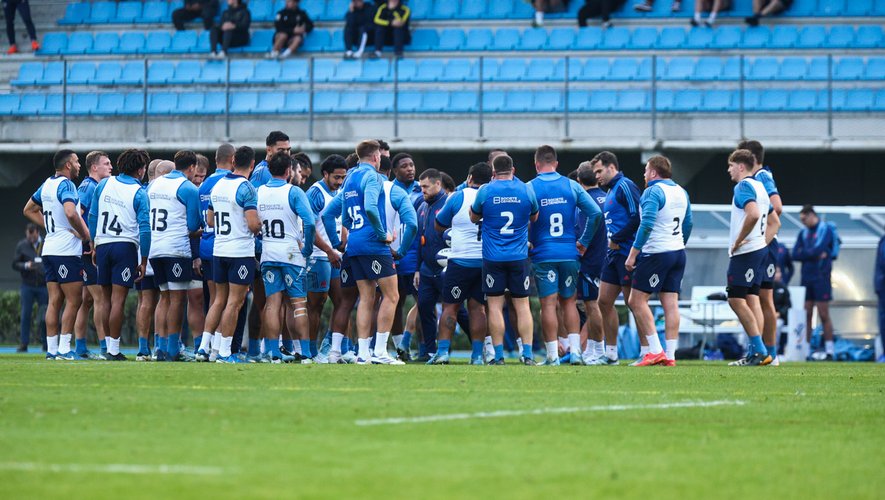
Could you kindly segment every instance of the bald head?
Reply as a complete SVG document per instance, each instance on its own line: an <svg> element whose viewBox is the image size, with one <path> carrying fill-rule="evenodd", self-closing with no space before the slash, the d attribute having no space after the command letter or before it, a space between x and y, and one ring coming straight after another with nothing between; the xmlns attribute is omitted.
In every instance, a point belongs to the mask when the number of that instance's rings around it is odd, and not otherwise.
<svg viewBox="0 0 885 500"><path fill-rule="evenodd" d="M160 177L169 173L176 168L174 162L166 160L162 160L156 165L154 175L152 178L149 174L149 182L153 180L158 177Z"/></svg>
<svg viewBox="0 0 885 500"><path fill-rule="evenodd" d="M149 164L147 170L148 180L153 179L156 175L156 168L159 163L163 161L162 159L153 159Z"/></svg>

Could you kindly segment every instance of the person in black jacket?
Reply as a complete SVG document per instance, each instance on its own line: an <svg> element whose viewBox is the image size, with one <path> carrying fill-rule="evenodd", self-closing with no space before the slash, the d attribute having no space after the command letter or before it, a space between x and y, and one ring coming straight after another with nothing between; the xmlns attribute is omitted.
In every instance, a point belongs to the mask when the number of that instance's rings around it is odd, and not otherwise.
<svg viewBox="0 0 885 500"><path fill-rule="evenodd" d="M373 59L379 57L384 46L393 43L396 57L402 57L404 45L410 42L409 22L410 14L409 7L402 5L400 0L390 0L378 6L374 19L375 29L375 51L372 55Z"/></svg>
<svg viewBox="0 0 885 500"><path fill-rule="evenodd" d="M269 55L270 58L285 58L295 51L302 45L307 34L313 30L314 25L307 12L300 8L300 0L286 0L285 7L277 13L275 21L275 30L272 49Z"/></svg>
<svg viewBox="0 0 885 500"><path fill-rule="evenodd" d="M215 26L210 32L210 45L213 58L225 58L229 49L244 46L249 44L250 38L249 28L251 23L251 14L247 7L242 0L227 0L228 8L221 16L221 26ZM221 52L216 52L219 44L221 45Z"/></svg>
<svg viewBox="0 0 885 500"><path fill-rule="evenodd" d="M192 21L198 18L202 18L204 29L209 30L213 29L215 25L215 17L219 10L219 0L185 0L184 6L172 12L172 21L177 31L185 30L185 23Z"/></svg>
<svg viewBox="0 0 885 500"><path fill-rule="evenodd" d="M374 34L374 28L373 17L376 11L375 7L371 2L367 2L363 0L351 0L348 11L345 18L344 39L345 49L345 58L360 58L368 42L370 44ZM358 47L355 53L353 50L354 46Z"/></svg>
<svg viewBox="0 0 885 500"><path fill-rule="evenodd" d="M20 289L21 315L19 352L26 352L30 341L30 336L33 308L34 303L38 303L38 315L40 327L40 337L45 346L45 310L48 304L48 294L41 257L42 243L39 227L34 224L28 224L25 238L18 242L11 267L20 272L22 281Z"/></svg>

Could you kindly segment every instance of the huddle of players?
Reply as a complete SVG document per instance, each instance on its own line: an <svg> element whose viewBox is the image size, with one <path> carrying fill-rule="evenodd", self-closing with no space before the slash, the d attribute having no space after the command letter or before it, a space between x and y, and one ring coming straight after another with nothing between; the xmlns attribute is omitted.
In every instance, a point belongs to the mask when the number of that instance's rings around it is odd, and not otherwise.
<svg viewBox="0 0 885 500"><path fill-rule="evenodd" d="M118 157L119 176L111 177L108 155L96 151L86 158L91 173L76 192L71 181L80 171L76 153L62 150L54 158L56 172L25 205L25 216L47 230L44 258L51 300L47 312L48 359L94 358L85 348L85 316L81 330L73 325L83 296L94 297L96 327L107 340L105 359L120 360L119 339L125 295L136 280L142 292L160 289L154 316L157 360L186 360L178 339L183 313L201 274L210 304L201 336L194 340L197 361L243 362L230 347L250 286L260 335L250 336L248 362L310 362L314 357L319 318L327 297L333 299L328 362L402 364L386 351L391 329L400 315L400 294L418 293L419 305L429 302L434 327L436 300L443 299L438 342L429 364L448 364L452 333L462 304L468 303L473 364L502 364L505 305L521 337L522 363L534 365L528 296L533 273L541 302L541 322L549 364L559 364L562 353L574 364L617 364L617 296L623 293L640 330L643 347L637 365L675 365L679 320L677 300L685 265L685 246L691 231L691 211L687 193L671 180L672 168L666 157L652 157L645 166L645 193L620 172L616 156L603 151L573 173L577 181L558 175L555 149L544 145L535 152L536 178L527 184L514 177L513 160L502 151L490 153L490 162L474 165L458 191L449 196L439 187L443 173L428 168L418 184L388 180L378 141L362 141L350 162L333 154L322 163L322 180L302 192L299 163L290 156L288 136L274 131L267 138L267 158L255 167L253 150L223 145L216 154L218 169L197 188L196 154L182 150L148 185L140 186L149 158L143 150L128 150ZM770 364L769 310L777 218L780 201L769 171L761 168L762 148L757 141L745 141L729 159L729 173L735 182L729 274L729 301L751 338L750 353L737 364ZM422 250L449 228L451 246L446 267ZM651 293L658 293L665 312L666 348L660 344L648 300ZM349 354L346 343L350 311L357 305L357 353ZM138 359L150 359L146 328L140 328ZM408 354L408 337L398 333L393 339L402 359ZM584 303L587 320L582 329L576 306L577 294ZM414 275L398 273L395 262L420 269ZM411 162L411 156L395 156L394 167ZM70 350L71 330L77 330L77 351ZM418 265L405 263L417 248ZM56 319L64 301L67 305L59 326ZM428 307L418 307L425 326ZM596 230L604 217L606 232Z"/></svg>

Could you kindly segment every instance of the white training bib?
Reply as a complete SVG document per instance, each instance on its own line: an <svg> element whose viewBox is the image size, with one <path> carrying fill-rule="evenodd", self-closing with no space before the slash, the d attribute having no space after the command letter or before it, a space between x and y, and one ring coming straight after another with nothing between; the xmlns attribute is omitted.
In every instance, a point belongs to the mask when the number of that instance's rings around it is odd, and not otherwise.
<svg viewBox="0 0 885 500"><path fill-rule="evenodd" d="M759 207L760 215L759 219L744 241L744 243L737 251L734 255L740 255L753 252L766 247L764 235L765 231L765 223L769 212L770 200L762 183L750 177L748 177L739 182L747 183L754 188L756 195L756 203ZM746 213L744 209L737 207L732 201L730 224L730 244L729 249L733 247L740 232L746 217Z"/></svg>
<svg viewBox="0 0 885 500"><path fill-rule="evenodd" d="M64 204L58 197L59 186L65 181L69 181L66 177L58 176L47 179L42 186L40 194L46 234L41 255L46 256L80 256L83 252L82 242L76 235L64 212ZM80 215L80 206L79 201L76 205L76 214Z"/></svg>
<svg viewBox="0 0 885 500"><path fill-rule="evenodd" d="M210 197L215 219L214 224L215 228L214 257L242 258L255 256L255 240L253 235L249 230L245 217L245 209L237 204L236 199L237 192L241 184L249 182L244 177L231 178L226 176L218 181L212 190Z"/></svg>
<svg viewBox="0 0 885 500"><path fill-rule="evenodd" d="M291 189L298 189L290 184L272 187L265 185L258 188L258 215L262 223L263 238L262 245L261 263L270 262L284 263L305 267L306 261L301 252L304 244L303 225L301 218L293 211L289 201Z"/></svg>
<svg viewBox="0 0 885 500"><path fill-rule="evenodd" d="M653 188L660 188L664 195L665 203L659 210L649 238L643 248L642 253L652 254L681 250L685 248L683 237L683 225L688 209L688 198L686 192L680 186L667 184L659 181Z"/></svg>
<svg viewBox="0 0 885 500"><path fill-rule="evenodd" d="M178 189L188 180L184 177L169 178L162 176L154 180L148 187L148 196L150 203L151 237L151 245L149 258L169 257L190 258L191 253L187 220L186 206L178 198Z"/></svg>
<svg viewBox="0 0 885 500"><path fill-rule="evenodd" d="M108 243L125 242L139 244L139 227L134 205L135 196L142 187L138 184L121 183L115 175L108 178L99 198L97 207L98 217L94 238L96 246Z"/></svg>
<svg viewBox="0 0 885 500"><path fill-rule="evenodd" d="M310 198L309 193L312 190L318 190L322 195L324 200L323 207L319 214L316 214L316 224L317 236L331 247L331 242L321 218L326 208L334 197L334 195L330 194L327 190L321 187L318 182L308 189L308 198ZM326 253L318 247L314 246L312 257L318 259L328 260ZM335 220L336 230L339 240L341 236L342 223L340 214Z"/></svg>
<svg viewBox="0 0 885 500"><path fill-rule="evenodd" d="M405 226L401 221L399 213L392 205L391 196L391 191L394 186L393 181L384 181L383 185L385 205L385 221L388 232L392 230L394 238L389 247L395 250L399 248L403 233L405 230Z"/></svg>
<svg viewBox="0 0 885 500"><path fill-rule="evenodd" d="M451 239L451 251L449 254L449 259L482 259L482 242L478 235L480 230L478 225L473 223L470 219L469 210L475 199L479 189L467 187L462 190L463 196L463 203L459 210L453 217L450 233Z"/></svg>

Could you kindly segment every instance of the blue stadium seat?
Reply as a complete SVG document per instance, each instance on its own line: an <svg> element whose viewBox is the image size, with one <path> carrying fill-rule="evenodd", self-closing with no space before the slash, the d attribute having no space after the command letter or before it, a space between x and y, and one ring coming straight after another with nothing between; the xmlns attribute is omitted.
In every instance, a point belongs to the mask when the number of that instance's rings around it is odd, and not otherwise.
<svg viewBox="0 0 885 500"><path fill-rule="evenodd" d="M337 63L333 63L335 68L334 74L330 76L329 81L340 82L352 82L358 79L362 72L362 61L343 60Z"/></svg>
<svg viewBox="0 0 885 500"><path fill-rule="evenodd" d="M334 78L337 62L337 61L329 59L315 59L313 69L313 78L315 82L326 82L330 81ZM351 60L346 62L352 62Z"/></svg>
<svg viewBox="0 0 885 500"><path fill-rule="evenodd" d="M168 83L181 85L194 83L199 80L201 73L201 65L199 61L193 60L185 60L178 63L172 76L167 82Z"/></svg>
<svg viewBox="0 0 885 500"><path fill-rule="evenodd" d="M720 80L739 80L741 75L740 58L738 57L730 57L724 61L720 78Z"/></svg>
<svg viewBox="0 0 885 500"><path fill-rule="evenodd" d="M575 50L592 50L599 49L602 43L603 31L598 27L583 27L578 30L575 40L574 45Z"/></svg>
<svg viewBox="0 0 885 500"><path fill-rule="evenodd" d="M339 104L337 111L347 113L351 113L362 112L365 108L367 104L367 93L363 91L349 91L341 94Z"/></svg>
<svg viewBox="0 0 885 500"><path fill-rule="evenodd" d="M637 71L636 80L651 80L651 57L643 57L638 61L639 65ZM659 67L658 70L659 75L663 71L663 67Z"/></svg>
<svg viewBox="0 0 885 500"><path fill-rule="evenodd" d="M478 108L477 104L478 100L476 93L471 91L455 91L450 94L450 101L449 108L452 112L461 113L473 113L477 112Z"/></svg>
<svg viewBox="0 0 885 500"><path fill-rule="evenodd" d="M820 48L826 46L828 33L826 28L822 26L808 26L803 28L795 45L798 48Z"/></svg>
<svg viewBox="0 0 885 500"><path fill-rule="evenodd" d="M779 71L776 77L779 80L805 80L808 74L808 63L805 58L797 57L786 57L781 62Z"/></svg>
<svg viewBox="0 0 885 500"><path fill-rule="evenodd" d="M608 59L600 58L592 58L587 60L583 67L583 71L581 75L581 80L590 81L601 81L607 79L611 71L611 64Z"/></svg>
<svg viewBox="0 0 885 500"><path fill-rule="evenodd" d="M467 32L462 48L463 50L478 51L487 50L492 44L494 40L494 37L490 29L472 29Z"/></svg>
<svg viewBox="0 0 885 500"><path fill-rule="evenodd" d="M131 93L125 95L122 109L117 113L119 114L130 115L143 114L145 110L143 94L137 93Z"/></svg>
<svg viewBox="0 0 885 500"><path fill-rule="evenodd" d="M703 93L698 90L683 90L677 92L674 97L673 107L672 110L678 112L695 112L701 110L703 107Z"/></svg>
<svg viewBox="0 0 885 500"><path fill-rule="evenodd" d="M668 80L673 80L682 81L692 79L696 71L696 61L692 58L673 58L666 65L666 71L663 75L663 79ZM663 61L659 60L658 64L659 68L663 65Z"/></svg>
<svg viewBox="0 0 885 500"><path fill-rule="evenodd" d="M41 82L44 85L60 85L64 78L64 70L63 63L59 61L55 62L50 62L45 64L44 70Z"/></svg>
<svg viewBox="0 0 885 500"><path fill-rule="evenodd" d="M782 111L787 110L787 106L789 97L789 91L780 89L768 89L761 92L758 104L755 108L759 111Z"/></svg>
<svg viewBox="0 0 885 500"><path fill-rule="evenodd" d="M76 25L83 24L89 17L91 6L90 2L79 2L75 3L68 3L65 9L65 15L57 21L59 25Z"/></svg>
<svg viewBox="0 0 885 500"><path fill-rule="evenodd" d="M150 63L148 70L148 84L166 84L174 77L175 67L173 63L168 61L158 61Z"/></svg>
<svg viewBox="0 0 885 500"><path fill-rule="evenodd" d="M863 78L865 66L863 59L856 57L844 57L835 62L833 78L839 80L857 80Z"/></svg>
<svg viewBox="0 0 885 500"><path fill-rule="evenodd" d="M435 29L416 29L412 34L412 40L410 46L411 49L417 51L425 51L436 50L440 43L439 35Z"/></svg>
<svg viewBox="0 0 885 500"><path fill-rule="evenodd" d="M858 17L867 15L873 13L874 10L873 5L873 0L852 0L848 2L847 1L844 9L843 14L847 16Z"/></svg>
<svg viewBox="0 0 885 500"><path fill-rule="evenodd" d="M814 16L817 12L817 0L796 0L789 9L788 15L800 17Z"/></svg>
<svg viewBox="0 0 885 500"><path fill-rule="evenodd" d="M246 114L253 113L258 105L258 92L237 92L230 95L230 99L229 112L233 114Z"/></svg>
<svg viewBox="0 0 885 500"><path fill-rule="evenodd" d="M282 63L276 73L275 78L277 82L288 83L306 82L309 81L309 65L307 60L301 59L288 59ZM259 70L266 67L256 64L255 77L259 79Z"/></svg>
<svg viewBox="0 0 885 500"><path fill-rule="evenodd" d="M89 93L87 94L68 94L66 113L70 115L80 116L94 114L98 106L98 94Z"/></svg>
<svg viewBox="0 0 885 500"><path fill-rule="evenodd" d="M435 59L419 60L416 70L416 77L413 81L438 81L443 78L443 75L445 71L444 61Z"/></svg>
<svg viewBox="0 0 885 500"><path fill-rule="evenodd" d="M25 94L21 96L20 105L17 114L26 116L31 115L31 116L45 113L46 103L46 95L42 94Z"/></svg>
<svg viewBox="0 0 885 500"><path fill-rule="evenodd" d="M408 3L411 10L411 17L418 19L427 19L431 16L432 6L431 0L415 0Z"/></svg>
<svg viewBox="0 0 885 500"><path fill-rule="evenodd" d="M116 52L122 55L142 53L144 51L145 37L143 33L133 32L126 32L121 35L119 45Z"/></svg>
<svg viewBox="0 0 885 500"><path fill-rule="evenodd" d="M168 92L152 93L148 95L148 113L154 115L166 115L176 113L178 106L178 101L177 94Z"/></svg>
<svg viewBox="0 0 885 500"><path fill-rule="evenodd" d="M711 81L720 79L722 73L723 59L716 57L700 57L694 65L694 72L690 78L694 80Z"/></svg>
<svg viewBox="0 0 885 500"><path fill-rule="evenodd" d="M234 49L231 49L231 52L261 53L266 53L272 45L273 34L273 30L254 30L251 36L250 42L247 46ZM333 46L337 52L343 45L343 40L336 43L333 36L330 40L329 44L325 49L330 51ZM317 32L316 30L307 36L308 40ZM341 36L341 30L334 32Z"/></svg>
<svg viewBox="0 0 885 500"><path fill-rule="evenodd" d="M686 34L684 28L674 27L667 27L662 29L658 41L658 48L665 49L681 49L685 44Z"/></svg>
<svg viewBox="0 0 885 500"><path fill-rule="evenodd" d="M505 92L500 90L490 90L483 93L481 105L483 112L498 112L504 110L505 102Z"/></svg>
<svg viewBox="0 0 885 500"><path fill-rule="evenodd" d="M501 60L496 76L495 74L492 79L494 81L521 81L525 78L526 70L526 62L522 59L508 59Z"/></svg>
<svg viewBox="0 0 885 500"><path fill-rule="evenodd" d="M614 27L605 30L601 48L607 50L615 50L627 48L630 41L630 32L627 28L619 27Z"/></svg>
<svg viewBox="0 0 885 500"><path fill-rule="evenodd" d="M422 103L422 93L415 91L402 91L396 97L395 106L398 112L409 113L416 113L420 111Z"/></svg>
<svg viewBox="0 0 885 500"><path fill-rule="evenodd" d="M388 113L392 111L394 98L393 94L389 92L370 92L367 101L365 109L366 112L375 113Z"/></svg>
<svg viewBox="0 0 885 500"><path fill-rule="evenodd" d="M418 61L414 59L401 59L396 61L391 70L391 78L397 78L402 82L420 81L420 77L418 74Z"/></svg>
<svg viewBox="0 0 885 500"><path fill-rule="evenodd" d="M548 42L546 48L550 50L570 50L575 47L576 31L570 28L556 28L551 31L548 38Z"/></svg>
<svg viewBox="0 0 885 500"><path fill-rule="evenodd" d="M88 62L76 62L69 65L67 80L70 85L86 85L92 83L95 77L95 67L94 63Z"/></svg>
<svg viewBox="0 0 885 500"><path fill-rule="evenodd" d="M314 94L314 111L318 113L332 113L336 111L339 103L339 92L321 91Z"/></svg>
<svg viewBox="0 0 885 500"><path fill-rule="evenodd" d="M118 62L102 62L97 65L94 76L91 83L98 85L113 85L120 78L122 70L122 65Z"/></svg>
<svg viewBox="0 0 885 500"><path fill-rule="evenodd" d="M879 81L885 80L885 58L881 57L872 57L868 59L864 76L864 79L868 80Z"/></svg>
<svg viewBox="0 0 885 500"><path fill-rule="evenodd" d="M451 59L446 64L445 71L440 81L455 82L459 82L478 79L478 70L471 60L463 59Z"/></svg>
<svg viewBox="0 0 885 500"><path fill-rule="evenodd" d="M292 91L286 93L283 111L293 113L303 113L308 111L310 103L308 93L303 91Z"/></svg>
<svg viewBox="0 0 885 500"><path fill-rule="evenodd" d="M204 110L205 95L201 92L186 92L178 95L178 108L176 114L183 114L187 115L194 114L202 114Z"/></svg>
<svg viewBox="0 0 885 500"><path fill-rule="evenodd" d="M651 109L661 112L669 112L673 111L676 91L668 89L658 89L655 94L655 101L652 105Z"/></svg>
<svg viewBox="0 0 885 500"><path fill-rule="evenodd" d="M882 26L874 25L866 25L858 27L856 33L854 41L854 46L858 48L881 48L883 45L883 38L885 38Z"/></svg>
<svg viewBox="0 0 885 500"><path fill-rule="evenodd" d="M829 69L828 61L826 57L812 57L809 62L806 77L807 80L824 80L828 79Z"/></svg>
<svg viewBox="0 0 885 500"><path fill-rule="evenodd" d="M652 27L639 27L633 30L629 45L631 49L635 49L646 50L655 48L658 38L658 32L656 28Z"/></svg>
<svg viewBox="0 0 885 500"><path fill-rule="evenodd" d="M90 54L114 54L118 52L119 36L116 32L102 32L95 35L93 45L86 52Z"/></svg>
<svg viewBox="0 0 885 500"><path fill-rule="evenodd" d="M496 19L509 19L513 17L513 0L498 0L493 2L489 2L488 12L489 18Z"/></svg>
<svg viewBox="0 0 885 500"><path fill-rule="evenodd" d="M302 0L301 4L301 8L305 10L313 20L327 20L327 4L326 0ZM346 3L342 10L339 5L332 5L333 11L333 20L343 20L348 9ZM269 21L274 21L277 12L283 8L284 2L281 7L279 1L273 5L270 14Z"/></svg>
<svg viewBox="0 0 885 500"><path fill-rule="evenodd" d="M230 61L230 82L236 84L252 83L254 80L255 66L255 62L251 60L236 59ZM213 79L218 78L217 82L223 82L226 76L226 69L223 64L218 66L214 65L211 61L204 64L200 77L200 81L208 81L208 79ZM279 67L279 63L275 61L268 61L275 63ZM220 69L220 74L216 73Z"/></svg>
<svg viewBox="0 0 885 500"><path fill-rule="evenodd" d="M301 49L302 51L313 52L317 52L322 51L331 44L331 34L325 30L314 29L305 39ZM343 46L343 44L339 47L335 47L338 49Z"/></svg>
<svg viewBox="0 0 885 500"><path fill-rule="evenodd" d="M274 114L282 111L285 100L285 96L283 92L260 92L258 95L258 101L253 113L264 114Z"/></svg>
<svg viewBox="0 0 885 500"><path fill-rule="evenodd" d="M612 80L633 80L637 78L639 69L639 61L632 58L615 58L611 66L609 75Z"/></svg>
<svg viewBox="0 0 885 500"><path fill-rule="evenodd" d="M718 112L733 111L737 110L737 107L735 103L735 92L728 90L711 90L704 93L702 111Z"/></svg>
<svg viewBox="0 0 885 500"><path fill-rule="evenodd" d="M458 17L459 9L459 2L445 1L447 2L435 2L432 10L430 14L430 19L444 19L442 20L452 19Z"/></svg>
<svg viewBox="0 0 885 500"><path fill-rule="evenodd" d="M94 114L99 115L114 115L122 113L125 101L124 94L115 92L98 95L98 102Z"/></svg>
<svg viewBox="0 0 885 500"><path fill-rule="evenodd" d="M750 49L756 49L767 48L771 42L772 32L770 28L766 26L760 26L756 27L745 29L741 44L741 48Z"/></svg>
<svg viewBox="0 0 885 500"><path fill-rule="evenodd" d="M171 35L167 32L150 32L146 38L144 46L141 51L142 53L153 54L164 53L171 43Z"/></svg>
<svg viewBox="0 0 885 500"><path fill-rule="evenodd" d="M876 96L873 90L869 89L835 89L833 92L833 109L836 111L848 111L852 112L869 111L873 108Z"/></svg>
<svg viewBox="0 0 885 500"><path fill-rule="evenodd" d="M712 46L714 41L714 35L715 31L711 28L705 27L692 27L689 31L686 41L685 47L691 49L705 49Z"/></svg>
<svg viewBox="0 0 885 500"><path fill-rule="evenodd" d="M589 94L589 99L586 108L587 111L596 112L611 111L616 108L618 99L618 92L613 90L601 90L597 91L594 91Z"/></svg>
<svg viewBox="0 0 885 500"><path fill-rule="evenodd" d="M504 106L499 110L505 112L525 112L532 111L533 101L533 96L534 92L530 91L511 90L505 93L505 97Z"/></svg>
<svg viewBox="0 0 885 500"><path fill-rule="evenodd" d="M115 78L115 84L120 85L142 85L144 81L144 65L143 61L132 61L124 63L119 78Z"/></svg>
<svg viewBox="0 0 885 500"><path fill-rule="evenodd" d="M92 47L93 41L93 37L91 33L75 32L70 35L67 46L64 52L66 54L84 54Z"/></svg>
<svg viewBox="0 0 885 500"><path fill-rule="evenodd" d="M533 95L532 111L539 112L559 112L563 110L563 97L561 92L557 91L535 91Z"/></svg>
<svg viewBox="0 0 885 500"><path fill-rule="evenodd" d="M274 60L261 60L256 62L252 74L245 78L245 81L252 83L273 83L278 81L280 77L282 67L287 63L293 64L300 61L302 67L298 68L290 67L289 70L295 70L289 77L297 78L299 73L307 75L307 61L299 59L291 59L281 63Z"/></svg>
<svg viewBox="0 0 885 500"><path fill-rule="evenodd" d="M423 94L422 98L422 102L420 110L423 112L434 113L439 113L447 110L449 103L449 96L448 92L442 91L430 91Z"/></svg>
<svg viewBox="0 0 885 500"><path fill-rule="evenodd" d="M796 46L799 38L799 31L795 26L787 25L778 25L772 30L772 34L770 44L771 48L792 48ZM815 40L811 39L805 41L810 43ZM804 46L807 48L812 46Z"/></svg>
<svg viewBox="0 0 885 500"><path fill-rule="evenodd" d="M391 80L390 63L386 60L380 59L378 60L368 60L363 63L362 73L358 76L357 80L363 82L381 82ZM436 61L441 66L443 61Z"/></svg>
<svg viewBox="0 0 885 500"><path fill-rule="evenodd" d="M253 22L257 21L259 22L272 20L275 14L273 2L270 0L253 0L249 2L249 9ZM309 11L308 11L309 15L314 15Z"/></svg>
<svg viewBox="0 0 885 500"><path fill-rule="evenodd" d="M4 94L0 96L0 115L5 116L14 114L18 110L20 101L19 96L15 94Z"/></svg>
<svg viewBox="0 0 885 500"><path fill-rule="evenodd" d="M456 51L461 49L465 43L465 33L459 29L445 29L440 33L439 38L438 49L445 51ZM428 50L433 49L430 46Z"/></svg>
<svg viewBox="0 0 885 500"><path fill-rule="evenodd" d="M569 111L574 112L580 112L589 111L589 92L585 90L574 90L569 92L568 99L568 103L567 103Z"/></svg>
<svg viewBox="0 0 885 500"><path fill-rule="evenodd" d="M839 25L831 28L825 45L829 48L849 48L853 46L855 37L855 31L853 26Z"/></svg>
<svg viewBox="0 0 885 500"><path fill-rule="evenodd" d="M113 22L120 23L135 23L142 15L143 3L139 1L124 1L118 3L116 16Z"/></svg>
<svg viewBox="0 0 885 500"><path fill-rule="evenodd" d="M563 61L549 58L537 58L529 60L526 69L524 79L532 81L562 81L564 76L563 69Z"/></svg>
<svg viewBox="0 0 885 500"><path fill-rule="evenodd" d="M648 92L643 90L625 90L618 93L616 106L614 111L631 112L648 111Z"/></svg>
<svg viewBox="0 0 885 500"><path fill-rule="evenodd" d="M37 62L24 62L19 68L18 76L9 82L14 86L39 85L43 83L42 82L44 67L43 63Z"/></svg>
<svg viewBox="0 0 885 500"><path fill-rule="evenodd" d="M845 9L845 0L819 0L818 5L817 14L826 17L841 16ZM857 0L850 0L855 1Z"/></svg>
<svg viewBox="0 0 885 500"><path fill-rule="evenodd" d="M568 60L568 77L570 81L577 81L581 80L584 69L584 65L587 59L571 57ZM565 61L560 59L557 63L554 76L554 79L559 80L564 80L565 76Z"/></svg>
<svg viewBox="0 0 885 500"><path fill-rule="evenodd" d="M874 103L872 110L877 111L885 111L885 90L879 90L876 95Z"/></svg>
<svg viewBox="0 0 885 500"><path fill-rule="evenodd" d="M172 36L170 45L163 51L167 53L186 53L193 52L197 45L198 33L193 30L186 30L184 31L176 31Z"/></svg>
<svg viewBox="0 0 885 500"><path fill-rule="evenodd" d="M55 55L64 53L68 43L68 38L66 34L53 32L54 33L47 33L43 38L41 47L38 53L42 55Z"/></svg>
<svg viewBox="0 0 885 500"><path fill-rule="evenodd" d="M789 111L819 111L821 109L818 103L818 91L807 89L799 89L790 92L786 109Z"/></svg>
<svg viewBox="0 0 885 500"><path fill-rule="evenodd" d="M169 8L169 3L165 1L148 1L143 4L142 15L135 21L139 23L158 23L165 22L171 19L171 12Z"/></svg>
<svg viewBox="0 0 885 500"><path fill-rule="evenodd" d="M735 49L740 47L743 36L743 31L740 27L731 25L730 25L716 27L712 43L709 47L719 49Z"/></svg>
<svg viewBox="0 0 885 500"><path fill-rule="evenodd" d="M546 30L542 28L529 28L523 32L517 43L519 50L523 50L527 51L532 50L540 50L546 48L548 41L548 35Z"/></svg>
<svg viewBox="0 0 885 500"><path fill-rule="evenodd" d="M534 14L534 9L530 2L526 2L523 0L513 0L512 19L530 19Z"/></svg>
<svg viewBox="0 0 885 500"><path fill-rule="evenodd" d="M492 42L488 47L489 50L499 50L503 51L515 49L520 42L521 37L519 31L511 28L501 28L496 31ZM471 36L468 34L468 48L470 48Z"/></svg>
<svg viewBox="0 0 885 500"><path fill-rule="evenodd" d="M751 68L747 77L748 80L773 80L777 77L779 69L779 63L776 59L767 57L760 57L751 62Z"/></svg>
<svg viewBox="0 0 885 500"><path fill-rule="evenodd" d="M487 17L487 6L486 2L467 1L462 3L460 11L460 19L482 19Z"/></svg>
<svg viewBox="0 0 885 500"><path fill-rule="evenodd" d="M93 24L106 24L114 21L116 16L117 6L116 2L102 1L97 2L93 2L89 17L86 23Z"/></svg>
<svg viewBox="0 0 885 500"><path fill-rule="evenodd" d="M205 84L221 83L225 81L227 72L226 62L222 61L207 61L201 64L197 62L195 72L190 61L183 61L178 64L174 77L173 83L180 83L178 78L190 78L192 82L196 83ZM236 62L243 62L241 61L231 61L231 66ZM187 63L187 69L181 67ZM234 72L232 67L231 74L233 77Z"/></svg>

